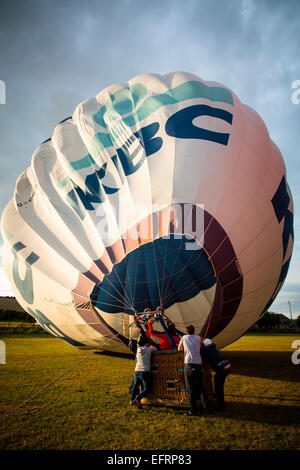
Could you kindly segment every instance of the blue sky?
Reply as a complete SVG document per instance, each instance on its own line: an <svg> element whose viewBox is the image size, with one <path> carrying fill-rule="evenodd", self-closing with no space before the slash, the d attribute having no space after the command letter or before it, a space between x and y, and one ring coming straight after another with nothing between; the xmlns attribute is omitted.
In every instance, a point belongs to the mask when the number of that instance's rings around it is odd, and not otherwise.
<svg viewBox="0 0 300 470"><path fill-rule="evenodd" d="M105 87L113 83L123 83L138 74L149 72L162 74L178 70L192 72L204 79L218 81L230 87L242 101L255 109L263 118L273 139L284 156L289 184L293 195L295 210L295 243L293 256L287 281L270 310L287 313L290 299L294 316L300 313L300 239L298 235L300 226L300 151L299 147L300 105L292 103L292 83L300 78L300 2L296 0L277 1L251 0L214 1L198 0L175 1L169 0L121 0L53 1L39 0L13 1L1 0L0 35L0 79L6 83L6 104L0 104L0 214L12 195L17 176L29 166L32 153L39 144L51 135L56 123L70 115L79 102L94 95ZM0 266L0 295L10 295L10 287Z"/></svg>

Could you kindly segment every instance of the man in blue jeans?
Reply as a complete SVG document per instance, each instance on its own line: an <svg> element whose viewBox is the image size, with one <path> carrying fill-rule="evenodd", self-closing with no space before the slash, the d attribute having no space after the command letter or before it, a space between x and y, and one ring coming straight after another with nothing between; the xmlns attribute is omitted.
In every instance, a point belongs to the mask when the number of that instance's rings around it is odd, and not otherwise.
<svg viewBox="0 0 300 470"><path fill-rule="evenodd" d="M138 346L136 356L136 364L135 371L131 388L131 399L130 404L142 409L141 399L147 395L150 391L151 383L150 360L152 352L158 349L157 348L149 344L149 340L145 336L141 336L138 341ZM142 389L141 393L139 393L139 385L142 385Z"/></svg>
<svg viewBox="0 0 300 470"><path fill-rule="evenodd" d="M178 346L178 351L184 351L184 373L186 386L188 391L190 406L189 414L193 416L197 416L197 405L196 407L197 394L200 393L201 398L204 410L207 414L212 411L208 404L207 396L202 383L202 361L200 353L200 336L194 334L195 330L193 324L186 327L187 334L182 337Z"/></svg>

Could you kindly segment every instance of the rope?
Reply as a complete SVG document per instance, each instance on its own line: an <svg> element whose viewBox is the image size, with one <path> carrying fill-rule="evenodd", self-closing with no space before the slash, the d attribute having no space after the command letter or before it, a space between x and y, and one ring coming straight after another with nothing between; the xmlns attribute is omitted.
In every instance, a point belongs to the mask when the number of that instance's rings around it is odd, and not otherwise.
<svg viewBox="0 0 300 470"><path fill-rule="evenodd" d="M130 310L134 310L132 303L129 297L124 288L124 296L123 301L124 299L124 305L126 305ZM115 290L116 290L120 297L121 298L123 297L122 293L116 288L110 280L108 276L105 277L105 278ZM122 284L121 280L117 272L117 269L114 270L114 271L120 283L121 284ZM107 293L117 300L119 303L119 299L118 298L113 296L112 294L107 292ZM102 289L105 291L102 287L101 289Z"/></svg>
<svg viewBox="0 0 300 470"><path fill-rule="evenodd" d="M166 249L165 251L165 257L162 263L160 259L159 260L163 269L164 274L165 272L165 278L163 278L168 280L166 281L168 281L164 287L163 295L163 299L164 299L168 289L168 284L170 284L172 289L173 288L174 288L176 293L177 291L168 274L165 269L165 261L167 256L166 253ZM177 248L176 253L176 255L171 272L173 272L173 270L176 264L179 255L179 251Z"/></svg>
<svg viewBox="0 0 300 470"><path fill-rule="evenodd" d="M168 242L166 241L164 245L164 252L162 257L163 261L163 270L165 271L164 267L166 263L166 259L169 254L167 254L168 246ZM162 284L161 288L162 294L162 300L164 300L165 294L165 292L167 292L167 286L165 289L165 277L163 277L162 280ZM160 252L160 247L159 249L159 254ZM166 288L166 291L165 290Z"/></svg>
<svg viewBox="0 0 300 470"><path fill-rule="evenodd" d="M137 281L136 283L137 277L138 266L139 250L137 250L137 257L135 267L135 272L134 285L134 289L132 301L133 307L135 307L135 299L136 287ZM129 285L130 283L130 278L129 280Z"/></svg>
<svg viewBox="0 0 300 470"><path fill-rule="evenodd" d="M37 392L27 399L6 415L0 419L0 423L1 422L5 420L23 406L36 397L41 393L48 388L54 383L80 364L87 359L92 355L98 350L103 348L103 346L107 344L120 334L121 333L118 333L115 335L107 341L83 358L74 365L62 373L57 377Z"/></svg>
<svg viewBox="0 0 300 470"><path fill-rule="evenodd" d="M155 244L153 240L152 242L153 253L154 259L156 272L156 276L158 291L160 302L160 306L162 302L162 300L160 286L159 282L159 278L158 273L156 260L155 253Z"/></svg>
<svg viewBox="0 0 300 470"><path fill-rule="evenodd" d="M121 303L120 302L119 298L115 297L113 294L102 287L102 283L101 285L101 291L105 292L106 293L111 297L117 301L117 303ZM116 291L120 294L120 298L122 298L122 295L111 282L108 277L106 279ZM92 294L90 297L91 302L92 301L97 302L98 294L96 297L92 297ZM102 301L102 302L107 304L108 305L113 305L107 303ZM84 299L86 299L86 297L82 296L80 296ZM130 307L129 303L128 306Z"/></svg>
<svg viewBox="0 0 300 470"><path fill-rule="evenodd" d="M161 261L159 257L158 260L158 262L159 260L162 266L163 272L165 273L166 277L166 278L171 285L172 288L174 289L175 293L179 295L179 297L181 297L179 291L178 291L165 270L164 265ZM176 263L179 251L178 249L177 252L176 257L173 267L173 270ZM160 298L161 305L163 305L162 302L163 299L164 301L164 295L162 299ZM169 284L167 284L166 289L168 285ZM154 241L153 244L154 246ZM167 293L167 290L166 291Z"/></svg>

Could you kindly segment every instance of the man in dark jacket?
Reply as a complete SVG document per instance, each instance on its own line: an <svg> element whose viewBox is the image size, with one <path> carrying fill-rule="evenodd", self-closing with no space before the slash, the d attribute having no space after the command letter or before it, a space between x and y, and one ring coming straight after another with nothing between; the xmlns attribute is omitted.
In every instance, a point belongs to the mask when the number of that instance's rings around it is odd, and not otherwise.
<svg viewBox="0 0 300 470"><path fill-rule="evenodd" d="M214 378L214 383L215 395L217 399L217 409L220 411L225 411L224 396L224 388L225 380L227 376L231 371L231 366L228 360L225 360L217 349L215 344L208 338L204 340L200 350L203 362L205 362L216 372Z"/></svg>

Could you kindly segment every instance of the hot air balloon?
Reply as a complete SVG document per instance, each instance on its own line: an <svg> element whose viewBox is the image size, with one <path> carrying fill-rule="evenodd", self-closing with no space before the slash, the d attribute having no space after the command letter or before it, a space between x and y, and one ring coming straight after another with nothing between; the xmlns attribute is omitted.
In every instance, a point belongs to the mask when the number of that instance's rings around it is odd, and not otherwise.
<svg viewBox="0 0 300 470"><path fill-rule="evenodd" d="M30 167L17 179L14 195L2 215L3 264L18 301L43 328L73 345L84 348L102 347L114 351L128 353L129 341L137 337L138 329L133 321L135 312L141 312L148 306L153 312L160 304L180 332L190 323L221 347L232 343L257 321L274 300L286 277L293 248L293 205L282 155L271 139L264 123L255 111L242 103L232 91L220 83L206 82L189 73L173 73L165 75L145 74L134 78L124 85L112 85L77 106L72 116L57 124L51 138L41 144L33 154Z"/></svg>

